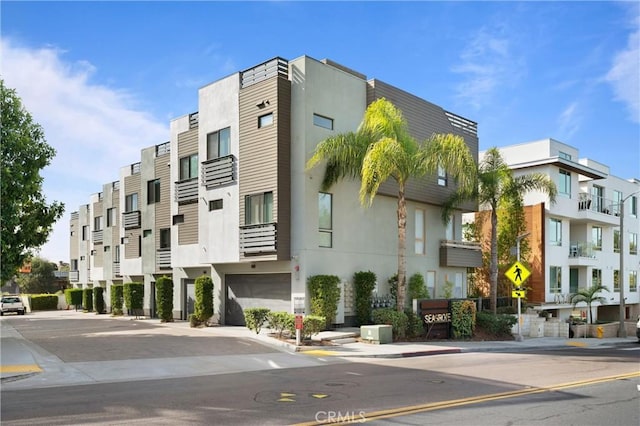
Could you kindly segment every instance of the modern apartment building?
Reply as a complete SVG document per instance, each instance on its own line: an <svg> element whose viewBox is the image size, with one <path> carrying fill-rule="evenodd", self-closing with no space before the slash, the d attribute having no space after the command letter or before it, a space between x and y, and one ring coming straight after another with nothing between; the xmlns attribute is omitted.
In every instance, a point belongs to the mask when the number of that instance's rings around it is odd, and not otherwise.
<svg viewBox="0 0 640 426"><path fill-rule="evenodd" d="M529 234L527 238L531 249L530 257L524 260L530 265L531 275L525 285L529 289L526 301L565 320L575 310L587 311L586 303L581 303L574 307L570 302L571 296L579 290L597 284L603 284L608 290L598 293L607 300L592 306L594 320L615 320L619 319L620 289L623 277L626 318L636 318L640 311L638 287L638 276L640 269L640 257L638 253L638 236L640 232L640 221L638 215L638 199L640 195L640 181L636 179L626 180L612 175L610 167L587 158L580 158L578 149L552 139L537 141L498 148L501 154L516 176L536 172L548 175L557 184L558 194L555 204L551 204L545 194L534 192L523 194ZM621 235L621 212L624 218L623 231ZM620 270L621 255L624 269Z"/></svg>
<svg viewBox="0 0 640 426"><path fill-rule="evenodd" d="M170 121L170 141L142 150L140 162L121 169L118 196L108 197L105 186L102 205L94 199L84 222L94 230L102 223L95 217L107 215L104 198L117 199L117 238L111 240L111 257L87 263L87 275L81 273L82 264L73 269L73 261L82 255L82 241L72 233L71 256L73 270L78 271L76 283L107 286L115 282L145 282L145 310L147 315L155 315L154 285L158 277L168 274L174 281L174 317L186 319L193 309L195 279L205 273L214 279L214 313L222 324L244 325L243 309L257 306L292 312L305 306L308 313L307 277L327 273L341 278L342 296L335 324L347 324L354 313L353 273L364 270L374 271L378 277L379 296L388 293L387 281L397 271L397 200L394 184L385 182L371 208L360 207L358 182L348 179L321 193L322 167L306 170L306 164L318 142L334 134L356 130L369 103L384 96L402 110L412 133L419 140L436 133L452 133L462 136L476 159L478 151L477 124L390 85L327 60L319 61L304 55L290 62L278 57L200 88L198 111ZM408 200L407 249L407 274L422 273L433 296L441 296L447 283L452 283L454 295L463 298L466 294L466 268L482 263L479 246L461 243L461 213L475 210L475 203L466 203L447 227L439 219L442 203L453 190L453 182L443 173L410 183L406 193ZM80 226L84 216L74 212L72 230ZM119 275L115 274L115 245L118 246Z"/></svg>

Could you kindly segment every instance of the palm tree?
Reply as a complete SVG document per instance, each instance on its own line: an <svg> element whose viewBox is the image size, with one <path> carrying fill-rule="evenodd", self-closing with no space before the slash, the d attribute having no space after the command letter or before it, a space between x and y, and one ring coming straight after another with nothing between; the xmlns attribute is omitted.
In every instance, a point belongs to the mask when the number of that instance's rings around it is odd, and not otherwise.
<svg viewBox="0 0 640 426"><path fill-rule="evenodd" d="M435 134L421 144L409 134L407 123L399 110L390 102L382 98L371 103L365 112L364 118L356 131L336 135L320 142L307 164L307 170L323 161L327 163L321 189L327 190L340 180L348 177L361 179L360 196L360 203L366 207L371 205L381 184L391 177L398 185L397 217L398 235L398 274L397 311L404 311L406 292L406 211L405 188L408 180L434 174L440 166L457 180L458 186L467 190L474 184L476 167L473 157L462 137L451 134Z"/></svg>
<svg viewBox="0 0 640 426"><path fill-rule="evenodd" d="M512 171L505 162L497 148L493 147L486 151L484 157L480 163L476 174L477 178L477 184L470 193L465 193L462 187L452 195L443 208L443 221L449 216L451 209L466 199L474 199L478 201L479 207L490 210L490 264L489 268L490 300L490 308L494 314L497 310L498 264L498 210L503 207L517 207L522 208L522 194L533 190L537 190L547 194L551 203L555 203L557 192L556 184L546 175L541 173L531 173L526 175L514 176Z"/></svg>
<svg viewBox="0 0 640 426"><path fill-rule="evenodd" d="M575 307L578 303L583 302L587 303L589 318L588 316L589 323L592 323L592 317L591 306L593 302L597 302L604 303L606 300L606 298L602 296L598 296L597 293L601 291L608 291L608 288L600 284L593 284L591 287L579 289L578 292L572 295L570 301L573 305Z"/></svg>

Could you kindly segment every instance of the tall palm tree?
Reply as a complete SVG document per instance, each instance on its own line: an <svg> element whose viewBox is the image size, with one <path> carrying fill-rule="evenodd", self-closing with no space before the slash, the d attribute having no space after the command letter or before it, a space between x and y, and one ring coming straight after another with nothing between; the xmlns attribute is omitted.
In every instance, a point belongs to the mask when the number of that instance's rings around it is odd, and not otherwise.
<svg viewBox="0 0 640 426"><path fill-rule="evenodd" d="M327 162L321 190L327 190L341 179L349 177L361 179L360 196L360 203L366 207L371 205L381 184L390 178L398 184L397 216L398 236L398 276L397 311L404 311L406 292L406 209L405 188L409 179L435 174L439 166L457 180L458 186L467 190L474 184L476 167L473 157L462 137L451 134L435 134L421 144L409 134L407 123L399 110L388 100L381 98L371 103L368 107L361 123L356 131L335 135L320 142L307 164L307 170L323 161Z"/></svg>
<svg viewBox="0 0 640 426"><path fill-rule="evenodd" d="M474 199L478 201L480 209L490 209L490 264L489 268L490 294L490 308L494 314L497 310L498 262L498 210L503 207L522 207L522 194L536 189L548 195L550 202L554 203L557 195L557 188L554 182L547 175L540 173L531 173L526 175L514 176L512 171L505 162L497 147L491 147L485 154L479 165L476 175L477 183L471 192L464 193L464 187L454 193L443 208L443 221L447 218L452 208L465 200Z"/></svg>
<svg viewBox="0 0 640 426"><path fill-rule="evenodd" d="M592 323L592 316L591 307L593 302L597 302L604 303L606 300L606 298L602 296L598 296L597 293L601 291L608 291L608 288L600 284L595 284L590 287L579 289L578 292L572 295L570 301L573 305L575 307L578 303L583 302L587 303L589 317L588 318L589 323Z"/></svg>

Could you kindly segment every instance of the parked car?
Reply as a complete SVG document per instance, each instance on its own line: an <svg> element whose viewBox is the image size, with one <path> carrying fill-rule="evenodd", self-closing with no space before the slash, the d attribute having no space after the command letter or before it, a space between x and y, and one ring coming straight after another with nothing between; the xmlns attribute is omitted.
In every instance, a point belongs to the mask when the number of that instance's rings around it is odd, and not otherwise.
<svg viewBox="0 0 640 426"><path fill-rule="evenodd" d="M0 315L3 315L8 312L14 312L20 315L25 315L26 309L19 296L2 296L0 303Z"/></svg>
<svg viewBox="0 0 640 426"><path fill-rule="evenodd" d="M639 344L640 342L640 316L639 314L638 319L636 326L636 335L638 339Z"/></svg>

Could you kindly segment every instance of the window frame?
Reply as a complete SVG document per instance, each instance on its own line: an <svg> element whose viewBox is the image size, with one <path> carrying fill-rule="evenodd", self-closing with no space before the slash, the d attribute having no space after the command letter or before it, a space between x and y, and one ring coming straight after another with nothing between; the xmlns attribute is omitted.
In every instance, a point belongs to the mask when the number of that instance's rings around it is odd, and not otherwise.
<svg viewBox="0 0 640 426"><path fill-rule="evenodd" d="M551 265L549 268L549 293L554 294L558 294L562 292L562 267L560 266ZM553 286L555 283L555 287Z"/></svg>
<svg viewBox="0 0 640 426"><path fill-rule="evenodd" d="M94 217L94 231L99 231L103 230L103 216L98 216Z"/></svg>
<svg viewBox="0 0 640 426"><path fill-rule="evenodd" d="M106 220L106 224L107 228L112 227L116 225L117 217L117 212L115 207L110 207L112 208L107 208Z"/></svg>
<svg viewBox="0 0 640 426"><path fill-rule="evenodd" d="M231 141L231 136L230 127L226 127L207 134L206 140L207 146L207 160L211 160L223 157L230 155ZM221 137L224 133L226 136L225 140L222 140ZM224 150L220 149L224 147Z"/></svg>
<svg viewBox="0 0 640 426"><path fill-rule="evenodd" d="M215 200L210 200L208 204L209 206L209 211L223 210L223 199L213 199Z"/></svg>
<svg viewBox="0 0 640 426"><path fill-rule="evenodd" d="M314 113L313 114L313 123L315 126L329 130L334 130L334 119L320 114Z"/></svg>
<svg viewBox="0 0 640 426"><path fill-rule="evenodd" d="M629 232L629 254L634 255L638 254L638 234L634 232Z"/></svg>
<svg viewBox="0 0 640 426"><path fill-rule="evenodd" d="M638 275L636 270L631 270L630 269L628 278L629 282L629 292L636 292L638 291L637 286L637 281Z"/></svg>
<svg viewBox="0 0 640 426"><path fill-rule="evenodd" d="M318 246L325 248L333 248L333 193L318 192ZM322 214L322 211L328 207L328 223L322 219L326 216ZM325 206L327 202L329 206Z"/></svg>
<svg viewBox="0 0 640 426"><path fill-rule="evenodd" d="M184 156L179 159L179 180L180 182L189 180L198 177L198 153L188 155Z"/></svg>
<svg viewBox="0 0 640 426"><path fill-rule="evenodd" d="M161 249L166 250L171 249L171 229L169 228L163 228L159 229L159 249Z"/></svg>
<svg viewBox="0 0 640 426"><path fill-rule="evenodd" d="M591 237L592 249L595 250L602 251L602 227L598 226L592 226L591 231Z"/></svg>
<svg viewBox="0 0 640 426"><path fill-rule="evenodd" d="M439 186L441 186L446 187L448 183L448 179L447 172L444 167L440 166L438 166L437 171L437 182Z"/></svg>
<svg viewBox="0 0 640 426"><path fill-rule="evenodd" d="M274 124L274 116L273 111L269 113L258 116L258 128L263 128L271 126Z"/></svg>
<svg viewBox="0 0 640 426"><path fill-rule="evenodd" d="M147 181L147 205L158 203L161 201L160 179L153 179Z"/></svg>
<svg viewBox="0 0 640 426"><path fill-rule="evenodd" d="M137 193L126 194L125 197L125 213L127 213L134 212L139 210L138 197L138 193L136 192Z"/></svg>
<svg viewBox="0 0 640 426"><path fill-rule="evenodd" d="M273 221L273 194L272 190L267 192L247 195L245 197L245 225L258 225L272 223ZM256 212L260 218L254 217L254 208L258 208Z"/></svg>
<svg viewBox="0 0 640 426"><path fill-rule="evenodd" d="M555 246L562 246L562 220L554 218L549 218L549 244Z"/></svg>
<svg viewBox="0 0 640 426"><path fill-rule="evenodd" d="M558 194L571 198L571 172L564 169L559 169Z"/></svg>
<svg viewBox="0 0 640 426"><path fill-rule="evenodd" d="M426 251L425 248L426 239L425 236L426 229L425 228L425 210L423 209L416 208L414 212L414 253L420 255L424 255Z"/></svg>

